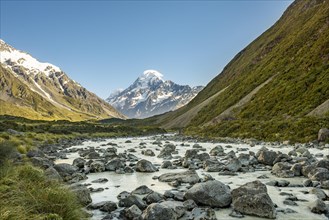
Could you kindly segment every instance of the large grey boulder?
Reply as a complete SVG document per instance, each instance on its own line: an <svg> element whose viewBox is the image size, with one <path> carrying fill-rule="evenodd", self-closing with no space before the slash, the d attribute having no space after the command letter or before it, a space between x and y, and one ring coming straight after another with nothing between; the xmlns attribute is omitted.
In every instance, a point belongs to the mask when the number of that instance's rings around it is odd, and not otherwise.
<svg viewBox="0 0 329 220"><path fill-rule="evenodd" d="M197 207L192 210L192 211L189 215L189 219L198 220L217 220L215 213L215 211L211 208L205 208Z"/></svg>
<svg viewBox="0 0 329 220"><path fill-rule="evenodd" d="M138 161L136 165L136 168L135 168L137 172L155 172L159 170L149 161L144 159L143 159L139 161Z"/></svg>
<svg viewBox="0 0 329 220"><path fill-rule="evenodd" d="M171 201L165 201L167 202L157 203L153 203L147 207L144 211L142 215L143 220L174 220L180 218L185 212L185 208L181 202Z"/></svg>
<svg viewBox="0 0 329 220"><path fill-rule="evenodd" d="M258 156L257 157L258 162L266 165L270 165L272 166L278 154L276 152L272 151L271 151L264 149L265 150L261 150L258 152L257 153Z"/></svg>
<svg viewBox="0 0 329 220"><path fill-rule="evenodd" d="M162 150L160 152L158 156L158 158L166 158L168 159L172 158L172 153L175 151L176 147L174 144L166 144Z"/></svg>
<svg viewBox="0 0 329 220"><path fill-rule="evenodd" d="M39 157L35 156L37 157L31 157L30 159L33 165L36 166L40 167L44 169L46 169L53 166L54 164L54 162L49 160L49 159L43 157Z"/></svg>
<svg viewBox="0 0 329 220"><path fill-rule="evenodd" d="M204 160L203 167L206 172L218 172L223 169L223 164L222 164L215 158L210 158L212 159L209 159L205 161Z"/></svg>
<svg viewBox="0 0 329 220"><path fill-rule="evenodd" d="M86 158L89 159L100 159L100 154L95 151L92 151L86 155Z"/></svg>
<svg viewBox="0 0 329 220"><path fill-rule="evenodd" d="M130 193L133 193L131 194L143 195L148 194L153 192L153 190L152 190L145 185L143 185L138 187Z"/></svg>
<svg viewBox="0 0 329 220"><path fill-rule="evenodd" d="M312 188L309 192L310 194L314 194L316 195L318 199L325 200L327 200L329 198L325 192L321 189L317 188Z"/></svg>
<svg viewBox="0 0 329 220"><path fill-rule="evenodd" d="M106 212L110 213L115 210L117 209L117 207L116 203L111 201L108 201L104 203L100 208L100 210Z"/></svg>
<svg viewBox="0 0 329 220"><path fill-rule="evenodd" d="M267 189L265 185L257 180L256 181L250 182L243 185L236 189L232 190L232 201L233 209L243 214L251 215L256 216L273 219L276 218L276 210L274 204L271 199L267 193Z"/></svg>
<svg viewBox="0 0 329 220"><path fill-rule="evenodd" d="M26 154L26 156L30 158L35 157L39 157L44 158L45 156L45 155L41 150L35 149L37 150L29 150Z"/></svg>
<svg viewBox="0 0 329 220"><path fill-rule="evenodd" d="M318 167L320 167L325 168L329 170L329 159L321 159L323 160L318 160L320 161L316 162L315 166Z"/></svg>
<svg viewBox="0 0 329 220"><path fill-rule="evenodd" d="M90 193L89 189L84 186L73 186L69 188L74 192L77 197L78 201L83 205L85 206L91 203L92 201L90 194Z"/></svg>
<svg viewBox="0 0 329 220"><path fill-rule="evenodd" d="M47 168L44 172L48 179L55 181L61 182L62 181L63 181L62 177L60 175L53 167L48 167L50 168Z"/></svg>
<svg viewBox="0 0 329 220"><path fill-rule="evenodd" d="M147 149L144 151L142 151L142 154L146 156L155 156L155 154L151 149Z"/></svg>
<svg viewBox="0 0 329 220"><path fill-rule="evenodd" d="M210 157L208 153L204 152L204 153L197 154L195 157L195 159L202 161L204 161L208 159L210 159Z"/></svg>
<svg viewBox="0 0 329 220"><path fill-rule="evenodd" d="M184 206L183 202L173 201L165 201L160 203L161 205L167 208L171 208L175 213L178 218L184 215L184 214L186 210L185 206Z"/></svg>
<svg viewBox="0 0 329 220"><path fill-rule="evenodd" d="M321 128L318 133L318 140L319 142L323 142L327 140L329 137L329 129L327 128Z"/></svg>
<svg viewBox="0 0 329 220"><path fill-rule="evenodd" d="M232 160L231 158L226 166L226 169L230 171L235 172L239 171L242 166L241 162L236 158L232 158Z"/></svg>
<svg viewBox="0 0 329 220"><path fill-rule="evenodd" d="M324 181L329 180L329 170L325 168L319 167L315 169L310 172L309 171L308 177L313 181L320 181L320 182Z"/></svg>
<svg viewBox="0 0 329 220"><path fill-rule="evenodd" d="M219 146L216 146L212 149L210 150L209 154L212 156L223 156L224 154L224 150L222 146L221 145L217 145Z"/></svg>
<svg viewBox="0 0 329 220"><path fill-rule="evenodd" d="M130 195L125 198L119 200L119 203L118 203L120 207L126 207L128 208L132 206L132 205L136 205L139 209L144 210L146 207L146 205L144 201L139 197L135 195Z"/></svg>
<svg viewBox="0 0 329 220"><path fill-rule="evenodd" d="M289 178L294 177L294 171L291 170L292 166L290 163L286 162L277 162L272 168L272 169L271 173L279 177L284 178Z"/></svg>
<svg viewBox="0 0 329 220"><path fill-rule="evenodd" d="M319 214L326 213L328 212L328 208L324 202L322 200L318 199L316 200L310 204L309 209L310 207L311 212Z"/></svg>
<svg viewBox="0 0 329 220"><path fill-rule="evenodd" d="M166 173L159 176L159 181L164 182L173 182L171 181L177 180L181 182L182 183L187 183L194 184L198 182L199 182L200 177L198 175L195 170L190 170L186 171L177 173Z"/></svg>
<svg viewBox="0 0 329 220"><path fill-rule="evenodd" d="M78 170L78 168L69 164L65 163L59 163L54 166L54 170L55 168L56 170L64 180L69 180L73 174L77 172Z"/></svg>
<svg viewBox="0 0 329 220"><path fill-rule="evenodd" d="M105 165L106 172L107 171L114 171L118 169L123 168L125 167L125 163L120 159L119 158L115 158L111 160Z"/></svg>
<svg viewBox="0 0 329 220"><path fill-rule="evenodd" d="M75 160L74 158L72 165L77 167L81 169L82 167L83 169L86 162L83 158L76 158Z"/></svg>
<svg viewBox="0 0 329 220"><path fill-rule="evenodd" d="M90 166L90 172L92 173L96 173L105 171L105 166L103 162L99 161L95 161L91 163Z"/></svg>
<svg viewBox="0 0 329 220"><path fill-rule="evenodd" d="M126 209L124 212L125 217L128 219L140 219L141 215L142 215L142 211L135 205L131 206L131 207Z"/></svg>
<svg viewBox="0 0 329 220"><path fill-rule="evenodd" d="M232 200L230 190L230 188L226 185L216 180L213 180L205 182L196 184L185 193L185 199L190 199L194 200L197 204L205 205L213 207L227 207L231 204Z"/></svg>
<svg viewBox="0 0 329 220"><path fill-rule="evenodd" d="M182 162L182 166L186 168L188 168L192 163L193 165L192 159L193 161L194 157L195 159L199 151L198 149L188 149L187 151L186 149L185 155Z"/></svg>
<svg viewBox="0 0 329 220"><path fill-rule="evenodd" d="M149 194L142 199L148 204L157 203L163 200L164 200L164 196L161 194L157 192L153 192Z"/></svg>

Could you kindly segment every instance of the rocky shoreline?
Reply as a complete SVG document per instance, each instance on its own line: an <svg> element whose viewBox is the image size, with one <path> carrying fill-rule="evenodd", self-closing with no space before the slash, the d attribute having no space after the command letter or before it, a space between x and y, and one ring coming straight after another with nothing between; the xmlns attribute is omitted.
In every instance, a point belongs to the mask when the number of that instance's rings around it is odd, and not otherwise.
<svg viewBox="0 0 329 220"><path fill-rule="evenodd" d="M78 147L87 141L86 139L67 141L54 145L42 146L40 150L27 152L34 165L44 168L48 177L55 180L66 182L89 212L94 214L94 219L142 219L146 220L157 219L217 219L219 214L225 210L226 218L238 218L252 216L274 219L287 219L291 215L298 212L299 205L307 203L309 217L319 216L319 220L329 218L329 144L312 143L288 145L290 143L268 143L251 140L227 139L216 144L214 140L210 145L206 142L187 137L172 135L164 135L139 139L133 138L119 139L94 139L88 143L95 143L95 146L88 146ZM116 201L110 201L92 202L92 194L112 194L110 187L95 187L107 183L112 180L101 176L108 174L125 176L137 174L152 174L146 178L153 180L153 185L142 184L135 188L128 187L129 191L123 191L116 196ZM161 193L151 188L159 183L167 183L169 188ZM271 194L274 189L278 192L281 200L279 205L271 199ZM242 177L253 173L255 179L247 177L245 181L235 182L226 180ZM99 175L99 177L88 182L89 175ZM116 188L120 188L125 183L118 182ZM309 196L312 200L304 199L301 195ZM70 161L73 163L61 163Z"/></svg>

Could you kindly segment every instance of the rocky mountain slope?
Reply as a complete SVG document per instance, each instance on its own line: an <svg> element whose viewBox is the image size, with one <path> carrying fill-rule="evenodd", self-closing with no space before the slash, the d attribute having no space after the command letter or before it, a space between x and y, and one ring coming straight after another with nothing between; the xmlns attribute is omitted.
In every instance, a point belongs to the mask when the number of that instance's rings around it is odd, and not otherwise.
<svg viewBox="0 0 329 220"><path fill-rule="evenodd" d="M201 86L191 88L189 85L179 85L169 80L164 80L162 74L154 70L146 70L134 83L125 90L116 92L111 94L107 101L118 110L130 118L144 118L160 114L177 109L185 105L199 93L204 88Z"/></svg>
<svg viewBox="0 0 329 220"><path fill-rule="evenodd" d="M283 139L310 140L314 139L319 128L329 125L329 36L329 1L321 0L295 0L275 24L235 56L227 65L220 74L216 77L186 106L174 112L166 114L149 120L153 123L168 128L185 128L186 133L213 136L253 137L274 140Z"/></svg>
<svg viewBox="0 0 329 220"><path fill-rule="evenodd" d="M20 116L32 119L63 119L72 120L95 119L114 117L123 118L124 116L119 113L111 106L103 100L98 97L67 76L60 68L49 63L44 63L40 62L25 52L18 50L7 44L2 40L0 40L0 102L1 106L0 115L9 115Z"/></svg>

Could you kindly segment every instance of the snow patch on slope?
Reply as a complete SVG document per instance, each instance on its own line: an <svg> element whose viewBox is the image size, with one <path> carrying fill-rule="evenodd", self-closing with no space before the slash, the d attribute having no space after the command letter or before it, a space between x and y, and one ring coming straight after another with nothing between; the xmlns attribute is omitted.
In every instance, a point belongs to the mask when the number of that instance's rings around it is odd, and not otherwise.
<svg viewBox="0 0 329 220"><path fill-rule="evenodd" d="M48 77L51 73L60 72L62 72L60 68L52 64L48 63L44 63L40 62L27 53L22 52L18 50L14 50L10 48L8 48L8 50L1 51L0 54L0 62L5 64L8 62L14 62L18 64L18 65L28 69L30 74L34 74L35 75L41 72L45 73Z"/></svg>

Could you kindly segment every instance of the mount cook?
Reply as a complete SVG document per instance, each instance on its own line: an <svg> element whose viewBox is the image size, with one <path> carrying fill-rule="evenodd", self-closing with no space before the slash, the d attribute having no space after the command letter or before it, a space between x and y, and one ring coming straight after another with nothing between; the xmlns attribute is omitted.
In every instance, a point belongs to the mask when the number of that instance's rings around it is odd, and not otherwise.
<svg viewBox="0 0 329 220"><path fill-rule="evenodd" d="M188 103L204 88L201 86L191 87L187 85L179 85L169 80L164 80L163 75L159 72L155 70L146 70L134 83L124 90L113 92L106 100L119 111L130 118L144 118L160 114L180 108Z"/></svg>

